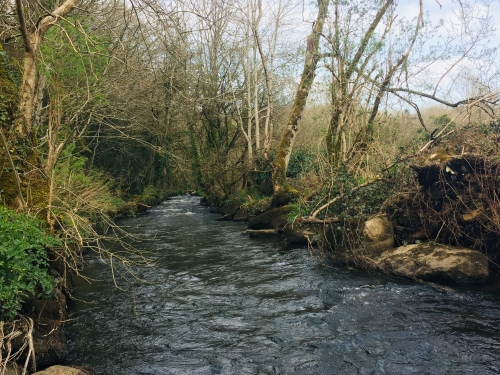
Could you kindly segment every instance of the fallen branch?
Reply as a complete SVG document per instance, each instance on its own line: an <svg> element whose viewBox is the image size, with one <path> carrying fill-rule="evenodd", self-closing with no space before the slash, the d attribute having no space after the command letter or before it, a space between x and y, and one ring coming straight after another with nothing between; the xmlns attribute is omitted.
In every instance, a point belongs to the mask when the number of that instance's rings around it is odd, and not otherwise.
<svg viewBox="0 0 500 375"><path fill-rule="evenodd" d="M244 230L244 234L255 237L265 235L263 236L273 235L277 235L278 233L278 231L274 229L267 229L253 230L249 229L245 231Z"/></svg>
<svg viewBox="0 0 500 375"><path fill-rule="evenodd" d="M315 211L308 217L303 219L305 223L329 223L338 222L339 220L338 218L322 219L317 219L317 215L327 208L341 199L345 196L345 193L342 193L319 208ZM379 181L383 180L382 178L378 177L374 179L357 186L350 190L350 193L354 192L362 188L370 185Z"/></svg>
<svg viewBox="0 0 500 375"><path fill-rule="evenodd" d="M310 216L311 217L303 218L298 218L297 217L296 222L300 224L322 224L335 223L340 222L340 218L336 217L324 219L318 219L314 217Z"/></svg>

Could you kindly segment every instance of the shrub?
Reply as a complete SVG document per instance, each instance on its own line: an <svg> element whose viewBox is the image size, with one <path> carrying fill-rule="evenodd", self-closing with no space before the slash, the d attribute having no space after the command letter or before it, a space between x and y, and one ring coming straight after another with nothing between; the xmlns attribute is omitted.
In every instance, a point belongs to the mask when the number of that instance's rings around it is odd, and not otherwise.
<svg viewBox="0 0 500 375"><path fill-rule="evenodd" d="M47 256L45 247L61 245L59 240L46 234L40 227L41 223L38 219L30 215L20 214L0 206L0 319L13 319L21 307L23 299L29 293L33 293L40 287L40 294L36 297L50 297L53 289L52 284L52 278L48 272Z"/></svg>

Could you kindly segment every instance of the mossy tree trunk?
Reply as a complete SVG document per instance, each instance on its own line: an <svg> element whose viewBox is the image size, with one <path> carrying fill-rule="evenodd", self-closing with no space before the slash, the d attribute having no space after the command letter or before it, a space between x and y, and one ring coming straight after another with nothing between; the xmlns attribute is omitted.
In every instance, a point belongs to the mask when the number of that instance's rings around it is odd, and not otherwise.
<svg viewBox="0 0 500 375"><path fill-rule="evenodd" d="M47 208L50 192L47 170L44 171L41 158L37 149L37 139L36 132L33 126L33 119L36 103L36 91L38 78L37 73L37 61L43 38L47 31L76 7L78 0L66 0L56 9L40 18L35 25L27 25L21 0L16 0L16 9L21 33L24 43L24 51L21 87L19 91L18 116L15 120L10 121L11 126L6 126L8 136L4 146L5 152L13 161L14 167L5 171L2 179L5 183L15 181L21 186L20 191L13 191L12 187L5 186L0 181L0 189L5 188L12 193L4 196L6 205L22 210L30 210L39 215Z"/></svg>
<svg viewBox="0 0 500 375"><path fill-rule="evenodd" d="M271 205L273 207L278 207L288 204L292 199L296 197L296 192L287 184L286 173L296 134L298 130L298 123L306 104L308 96L314 80L317 64L320 58L319 49L319 42L328 9L329 0L318 0L319 7L316 21L313 27L312 33L308 36L304 67L299 85L297 89L294 102L279 147L273 166L272 178L273 188L273 199Z"/></svg>
<svg viewBox="0 0 500 375"><path fill-rule="evenodd" d="M20 117L17 124L17 128L18 134L22 137L29 137L32 130L32 117L34 112L35 98L35 92L37 81L37 59L45 33L61 19L67 15L74 9L79 0L67 0L60 6L47 15L40 18L32 30L28 30L24 16L21 0L16 0L16 6L20 27L24 42L25 49L23 63L23 75L22 84L20 92L20 100L19 107Z"/></svg>

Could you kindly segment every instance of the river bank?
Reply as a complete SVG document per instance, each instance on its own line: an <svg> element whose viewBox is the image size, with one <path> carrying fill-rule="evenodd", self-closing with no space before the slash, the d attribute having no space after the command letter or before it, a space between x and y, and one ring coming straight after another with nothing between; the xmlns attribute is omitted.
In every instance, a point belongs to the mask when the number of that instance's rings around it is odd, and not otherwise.
<svg viewBox="0 0 500 375"><path fill-rule="evenodd" d="M87 254L84 276L96 280L93 284L89 284L83 279L77 278L76 300L59 332L69 332L69 353L63 364L71 366L93 366L102 374L122 374L118 369L128 361L121 361L105 367L91 359L97 352L104 351L110 356L118 355L113 348L106 349L107 342L119 340L121 351L141 348L141 337L153 335L154 327L160 316L154 317L157 313L169 315L168 330L173 330L181 336L187 334L177 324L192 324L199 319L211 319L209 311L221 320L212 329L217 331L222 328L230 337L232 332L251 333L253 329L240 328L242 318L232 319L236 311L219 316L220 310L210 310L211 303L202 302L206 298L216 298L216 306L236 303L234 308L246 306L238 296L245 290L245 277L257 278L252 272L262 273L259 264L266 264L270 260L277 263L263 275L263 279L255 280L256 286L262 283L273 292L265 298L259 298L258 309L255 305L251 311L259 311L264 300L275 306L279 305L284 292L301 294L301 285L307 285L310 271L314 273L320 270L321 278L330 279L339 275L354 278L353 282L360 291L371 291L385 285L395 285L399 287L421 290L413 297L419 300L421 291L430 286L437 291L431 297L437 301L440 297L447 299L454 295L461 299L468 295L495 300L500 292L500 280L492 280L480 286L456 286L452 288L436 288L431 284L408 283L401 279L390 279L376 273L353 269L345 263L340 267L332 263L321 263L307 251L303 243L290 241L286 243L276 235L265 238L243 236L248 224L240 221L230 221L220 222L210 209L199 205L199 198L187 195L168 200L150 209L147 214L139 217L122 219L120 224L134 235L147 238L145 249L150 261L158 264L158 268L150 270L139 265L134 266L134 272L142 279L152 284L148 286L129 279L121 279L119 285L129 293L114 289L114 282L109 273L109 261ZM290 254L300 257L293 261L294 282L283 290L272 271L284 276L282 267L290 267L281 260ZM331 303L322 299L321 303L311 310L307 306L294 308L289 312L308 311L317 314L320 306L334 314ZM188 343L177 342L174 356L179 356L185 347L188 351L200 347L193 336ZM185 320L181 317L189 307L197 309L208 309L198 317ZM164 349L171 354L171 344L161 340L162 344L154 345L145 350L160 354ZM312 288L307 288L312 295L308 299L321 294L322 282L316 280ZM155 372L148 372L146 362L141 369L144 373L170 373L166 364ZM167 294L157 294L163 282L169 285ZM183 373L190 373L179 362L173 366ZM333 283L324 291L327 295L337 290ZM115 335L129 325L124 337L119 339ZM82 304L80 299L97 302L97 306ZM137 367L127 367L124 373L135 374ZM113 317L114 306L121 306L122 311ZM216 286L204 292L207 283L215 282ZM156 362L166 363L154 354L150 359ZM141 322L146 322L146 331L141 331ZM228 364L224 361L218 368L226 369ZM184 286L189 286L189 292L182 292ZM176 311L171 317L168 312L171 308ZM83 320L79 315L83 310L84 316ZM320 319L312 324L322 324ZM220 277L221 281L217 283L215 277ZM81 361L82 350L86 353ZM134 353L131 358L139 359ZM134 340L131 335L139 335ZM311 345L316 345L311 337ZM99 355L100 360L108 361ZM247 259L250 254L250 266ZM228 280L227 273L232 275Z"/></svg>
<svg viewBox="0 0 500 375"><path fill-rule="evenodd" d="M479 284L498 276L498 267L479 251L452 247L432 242L418 241L398 247L395 242L393 225L385 214L376 215L363 222L349 223L347 229L339 221L327 222L311 222L299 217L291 222L290 217L293 207L287 206L259 211L252 211L234 204L213 207L211 212L222 215L218 220L224 221L233 220L247 223L248 228L244 233L250 236L263 238L278 237L286 244L307 246L333 262L375 271L395 277L404 277L420 282L424 281L448 284Z"/></svg>
<svg viewBox="0 0 500 375"><path fill-rule="evenodd" d="M68 310L71 306L75 290L72 278L82 270L81 256L90 250L74 244L67 250L72 253L61 253L65 249L59 248L50 249L47 261L41 265L50 272L50 290L53 290L53 297L43 296L38 285L34 293L26 293L19 308L20 315L14 320L1 322L0 339L2 346L2 355L0 359L0 370L14 357L17 361L7 368L10 374L21 374L27 362L26 370L42 369L59 364L67 354L67 342L64 332L64 325L68 320ZM146 188L142 194L131 197L112 211L105 214L105 220L94 221L93 226L98 234L97 239L104 239L108 236L104 234L113 223L128 217L138 217L146 214L148 209L178 192L169 191L164 192L151 188ZM1 227L7 231L13 231L7 227ZM17 223L13 215L12 223ZM12 243L6 245L12 247Z"/></svg>

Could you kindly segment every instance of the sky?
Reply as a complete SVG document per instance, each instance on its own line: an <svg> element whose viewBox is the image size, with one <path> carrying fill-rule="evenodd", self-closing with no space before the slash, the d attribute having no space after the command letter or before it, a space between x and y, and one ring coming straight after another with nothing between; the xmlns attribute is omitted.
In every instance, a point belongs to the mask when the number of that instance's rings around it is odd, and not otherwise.
<svg viewBox="0 0 500 375"><path fill-rule="evenodd" d="M500 54L494 50L500 48L500 29L495 25L500 25L500 0L464 0L460 2L456 0L423 0L423 4L425 16L424 21L425 27L431 30L423 39L424 45L414 47L412 61L409 68L409 84L412 88L432 94L451 102L455 102L490 91L500 89ZM397 20L415 20L419 12L419 0L400 0L396 9ZM429 106L437 103L429 99L417 99L417 103L421 106ZM314 11L303 12L306 21L314 20L315 15ZM433 52L440 58L434 59L424 58ZM378 32L382 33L383 27L379 27ZM468 57L463 56L467 51ZM306 30L303 35L308 35ZM455 34L455 38L450 37Z"/></svg>

